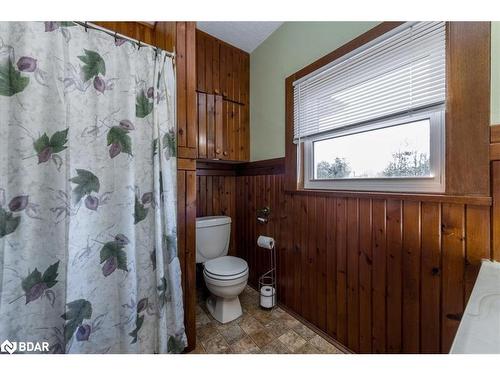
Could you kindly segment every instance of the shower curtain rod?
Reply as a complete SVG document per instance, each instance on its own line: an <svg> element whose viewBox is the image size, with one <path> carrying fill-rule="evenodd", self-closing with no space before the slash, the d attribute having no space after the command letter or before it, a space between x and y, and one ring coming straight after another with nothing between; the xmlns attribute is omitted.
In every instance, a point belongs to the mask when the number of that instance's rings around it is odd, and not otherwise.
<svg viewBox="0 0 500 375"><path fill-rule="evenodd" d="M124 35L116 32L111 31L105 28L99 26L92 23L87 22L73 21L75 23L87 29L91 29L100 31L105 33L116 38L124 39L134 43L134 44L138 45L139 48L144 46L152 48L157 50L161 50L165 52L165 54L175 60L175 50L172 52L164 50L161 48L141 41Z"/></svg>

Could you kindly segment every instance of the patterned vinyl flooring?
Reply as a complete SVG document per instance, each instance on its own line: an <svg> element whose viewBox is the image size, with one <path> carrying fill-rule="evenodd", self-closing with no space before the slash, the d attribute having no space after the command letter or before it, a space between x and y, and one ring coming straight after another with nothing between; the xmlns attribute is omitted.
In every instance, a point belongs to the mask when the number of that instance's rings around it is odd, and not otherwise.
<svg viewBox="0 0 500 375"><path fill-rule="evenodd" d="M225 353L250 354L343 354L342 349L336 347L280 308L276 308L270 312L259 308L259 296L257 291L247 286L240 296L243 312L241 317L227 324L222 324L215 320L206 309L205 300L199 292L196 317L197 337L197 346L191 354L220 354Z"/></svg>

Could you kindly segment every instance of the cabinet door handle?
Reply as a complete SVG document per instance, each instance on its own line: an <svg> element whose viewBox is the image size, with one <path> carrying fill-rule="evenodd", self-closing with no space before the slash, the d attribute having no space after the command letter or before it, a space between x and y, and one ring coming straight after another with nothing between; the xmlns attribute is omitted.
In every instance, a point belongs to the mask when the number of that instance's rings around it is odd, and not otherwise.
<svg viewBox="0 0 500 375"><path fill-rule="evenodd" d="M227 150L226 152L225 150L223 153L224 156L227 156L228 154Z"/></svg>
<svg viewBox="0 0 500 375"><path fill-rule="evenodd" d="M217 148L215 152L216 154L220 154L220 149Z"/></svg>

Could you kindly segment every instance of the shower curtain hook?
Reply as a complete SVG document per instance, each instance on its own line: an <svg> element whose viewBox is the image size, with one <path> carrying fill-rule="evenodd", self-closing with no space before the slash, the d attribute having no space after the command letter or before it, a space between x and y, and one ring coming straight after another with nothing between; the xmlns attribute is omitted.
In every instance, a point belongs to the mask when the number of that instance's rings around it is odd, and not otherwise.
<svg viewBox="0 0 500 375"><path fill-rule="evenodd" d="M88 23L86 20L84 24L85 32L88 32L88 24L86 23Z"/></svg>
<svg viewBox="0 0 500 375"><path fill-rule="evenodd" d="M142 48L141 42L139 39L138 44L138 50L140 50L141 46Z"/></svg>
<svg viewBox="0 0 500 375"><path fill-rule="evenodd" d="M114 37L115 44L117 41L117 32L115 32Z"/></svg>

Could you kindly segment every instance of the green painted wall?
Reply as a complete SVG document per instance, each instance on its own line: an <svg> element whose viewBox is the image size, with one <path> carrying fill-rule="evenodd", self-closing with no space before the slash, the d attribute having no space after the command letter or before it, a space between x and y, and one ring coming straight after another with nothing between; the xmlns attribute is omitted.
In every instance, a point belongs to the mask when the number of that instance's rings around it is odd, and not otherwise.
<svg viewBox="0 0 500 375"><path fill-rule="evenodd" d="M285 153L285 113L284 82L286 77L305 66L342 45L376 25L376 22L286 22L255 50L250 55L250 123L251 145L251 161L282 157ZM491 49L491 124L500 124L500 22L492 22Z"/></svg>
<svg viewBox="0 0 500 375"><path fill-rule="evenodd" d="M281 157L285 155L285 78L301 68L307 65L375 26L378 22L286 22L279 28L255 50L250 55L250 117L251 161Z"/></svg>

